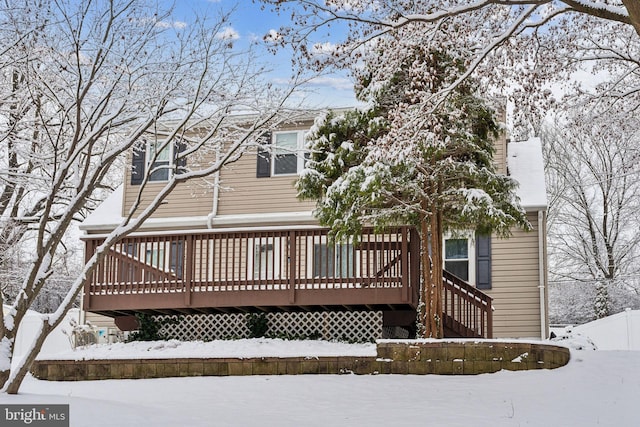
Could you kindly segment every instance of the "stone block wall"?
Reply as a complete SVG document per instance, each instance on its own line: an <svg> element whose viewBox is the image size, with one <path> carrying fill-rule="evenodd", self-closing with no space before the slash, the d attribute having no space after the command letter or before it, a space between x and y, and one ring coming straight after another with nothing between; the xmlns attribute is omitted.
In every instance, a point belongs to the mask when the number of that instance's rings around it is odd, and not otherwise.
<svg viewBox="0 0 640 427"><path fill-rule="evenodd" d="M334 374L416 374L471 375L496 372L502 370L552 369L567 365L571 356L568 348L542 343L488 341L424 341L420 340L398 341L382 341L377 343L377 357L355 357L351 356L329 357L297 357L281 358L273 357L251 358L209 358L105 360L37 360L30 369L36 378L45 380L66 381L113 379L132 379L199 376L261 375Z"/></svg>
<svg viewBox="0 0 640 427"><path fill-rule="evenodd" d="M553 369L566 365L570 358L570 353L568 348L543 343L511 342L492 340L472 341L468 340L446 341L421 340L409 341L384 341L378 341L377 348L378 358L396 363L403 363L407 365L407 374L476 374L489 373L505 370Z"/></svg>

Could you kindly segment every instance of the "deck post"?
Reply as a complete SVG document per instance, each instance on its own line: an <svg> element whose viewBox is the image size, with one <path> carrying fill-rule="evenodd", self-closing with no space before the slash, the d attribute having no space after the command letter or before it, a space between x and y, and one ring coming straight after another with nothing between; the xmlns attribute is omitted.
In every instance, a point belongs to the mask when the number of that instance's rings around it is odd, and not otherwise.
<svg viewBox="0 0 640 427"><path fill-rule="evenodd" d="M186 306L191 306L191 290L193 274L194 266L194 243L193 234L186 235L186 251L184 275L183 283L183 287L185 294L184 298L184 302Z"/></svg>
<svg viewBox="0 0 640 427"><path fill-rule="evenodd" d="M487 325L486 338L488 339L492 339L493 337L493 314L492 301L490 298L487 302Z"/></svg>
<svg viewBox="0 0 640 427"><path fill-rule="evenodd" d="M289 255L288 259L289 267L289 278L288 282L289 290L289 304L295 304L296 295L295 294L296 290L295 289L297 266L297 249L296 232L292 230L288 232L289 236Z"/></svg>
<svg viewBox="0 0 640 427"><path fill-rule="evenodd" d="M83 284L84 290L82 308L86 310L90 309L90 288L95 284L95 280L96 274L100 269L102 263L99 263L98 266L91 275L91 276L87 278ZM85 241L85 251L84 255L85 265L87 265L90 259L95 252L96 243L95 239Z"/></svg>
<svg viewBox="0 0 640 427"><path fill-rule="evenodd" d="M402 302L409 302L409 280L410 276L409 271L409 251L408 238L407 227L401 227L401 273L402 295Z"/></svg>
<svg viewBox="0 0 640 427"><path fill-rule="evenodd" d="M413 288L412 292L413 304L417 306L420 300L420 293L421 279L420 268L421 270L420 260L421 242L419 233L413 226L410 230L410 269L411 267L410 276L410 283Z"/></svg>

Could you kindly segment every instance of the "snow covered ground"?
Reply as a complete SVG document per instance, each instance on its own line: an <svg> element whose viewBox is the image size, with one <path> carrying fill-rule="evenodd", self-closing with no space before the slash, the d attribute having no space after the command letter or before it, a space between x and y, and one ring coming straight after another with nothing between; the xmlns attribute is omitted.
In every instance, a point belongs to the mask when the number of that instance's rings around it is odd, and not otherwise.
<svg viewBox="0 0 640 427"><path fill-rule="evenodd" d="M39 358L51 360L137 359L168 358L213 358L236 357L242 358L261 357L290 357L353 356L376 356L376 345L372 343L358 344L312 340L300 340L290 341L279 339L272 339L262 338L258 339L219 340L205 342L201 341L190 341L186 342L176 340L145 342L135 342L95 345L55 353L41 354Z"/></svg>
<svg viewBox="0 0 640 427"><path fill-rule="evenodd" d="M18 396L0 395L0 404L15 403L70 404L71 426L137 426L143 424L158 426L352 426L356 425L513 426L588 426L597 425L630 426L640 425L640 415L637 410L637 398L640 394L640 351L602 351L603 348L619 348L621 338L612 332L613 318L557 332L563 343L573 348L569 366L552 371L504 372L476 376L328 375L183 378L73 382L49 382L27 377ZM249 340L202 342L143 342L93 346L72 351L64 333L50 340L40 357L79 360L83 359L114 358L309 356L374 356L375 344L348 344L317 341ZM630 334L640 331L640 316L629 312L621 316ZM601 350L593 351L593 340ZM600 333L603 326L610 332Z"/></svg>
<svg viewBox="0 0 640 427"><path fill-rule="evenodd" d="M519 372L503 372L476 376L330 375L174 378L143 380L117 380L74 382L49 382L27 377L18 396L0 395L0 404L39 403L49 404L69 403L72 426L342 426L422 425L437 426L630 426L640 424L637 399L640 394L640 351L572 351L572 360L566 367L554 370ZM218 355L236 356L262 355L266 352L274 355L325 354L341 353L369 355L374 347L366 345L349 346L342 344L254 340L217 343ZM138 343L137 351L164 357L171 351L201 355L195 347ZM109 351L103 348L89 351L99 355ZM121 349L117 351L134 354L132 350Z"/></svg>

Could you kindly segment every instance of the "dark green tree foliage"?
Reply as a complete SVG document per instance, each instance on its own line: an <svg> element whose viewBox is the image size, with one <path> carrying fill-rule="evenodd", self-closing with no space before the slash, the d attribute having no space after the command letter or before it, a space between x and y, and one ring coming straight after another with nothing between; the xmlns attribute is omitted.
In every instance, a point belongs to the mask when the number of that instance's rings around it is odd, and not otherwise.
<svg viewBox="0 0 640 427"><path fill-rule="evenodd" d="M251 313L247 315L246 323L247 321L247 327L249 331L249 338L258 338L265 337L269 328L268 320L266 313Z"/></svg>
<svg viewBox="0 0 640 427"><path fill-rule="evenodd" d="M362 163L366 153L364 149L369 142L384 132L384 121L374 111L348 110L341 114L331 111L312 128L308 137L310 154L309 163L313 166L305 170L296 184L299 198L316 200L323 197L327 188L351 168Z"/></svg>
<svg viewBox="0 0 640 427"><path fill-rule="evenodd" d="M139 326L138 330L132 333L128 341L149 341L166 340L169 338L163 333L159 331L166 325L176 324L180 323L181 319L169 317L162 318L158 318L148 314L141 313L137 313L136 318Z"/></svg>
<svg viewBox="0 0 640 427"><path fill-rule="evenodd" d="M307 137L313 153L306 172L297 183L299 197L318 199L316 214L321 223L330 227L334 237L340 240L357 238L364 224L380 228L400 224L414 224L420 231L422 241L423 305L421 320L425 336L442 337L442 240L444 231L492 233L508 236L512 226L530 227L514 193L516 183L507 176L495 172L493 138L497 137L500 129L494 117L495 113L474 91L473 82L468 79L442 98L434 95L455 81L464 70L463 61L453 53L429 50L418 46L410 46L407 56L396 62L397 67L393 73L381 74L377 67L367 68L359 76L358 96L373 106L366 112L352 112L339 116L331 114L317 124ZM387 51L381 46L377 54L385 56Z"/></svg>

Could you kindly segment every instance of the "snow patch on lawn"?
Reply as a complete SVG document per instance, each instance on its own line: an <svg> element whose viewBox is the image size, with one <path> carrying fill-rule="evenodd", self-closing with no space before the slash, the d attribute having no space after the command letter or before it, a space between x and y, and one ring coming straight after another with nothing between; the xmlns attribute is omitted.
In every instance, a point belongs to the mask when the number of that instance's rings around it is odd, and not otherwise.
<svg viewBox="0 0 640 427"><path fill-rule="evenodd" d="M377 356L375 343L353 344L315 340L287 341L289 340L260 338L260 339L217 340L207 342L199 341L184 342L179 340L100 344L77 348L73 350L57 353L42 355L40 359L57 360L133 359L186 358L221 358L290 357L324 357L347 356L373 357Z"/></svg>

